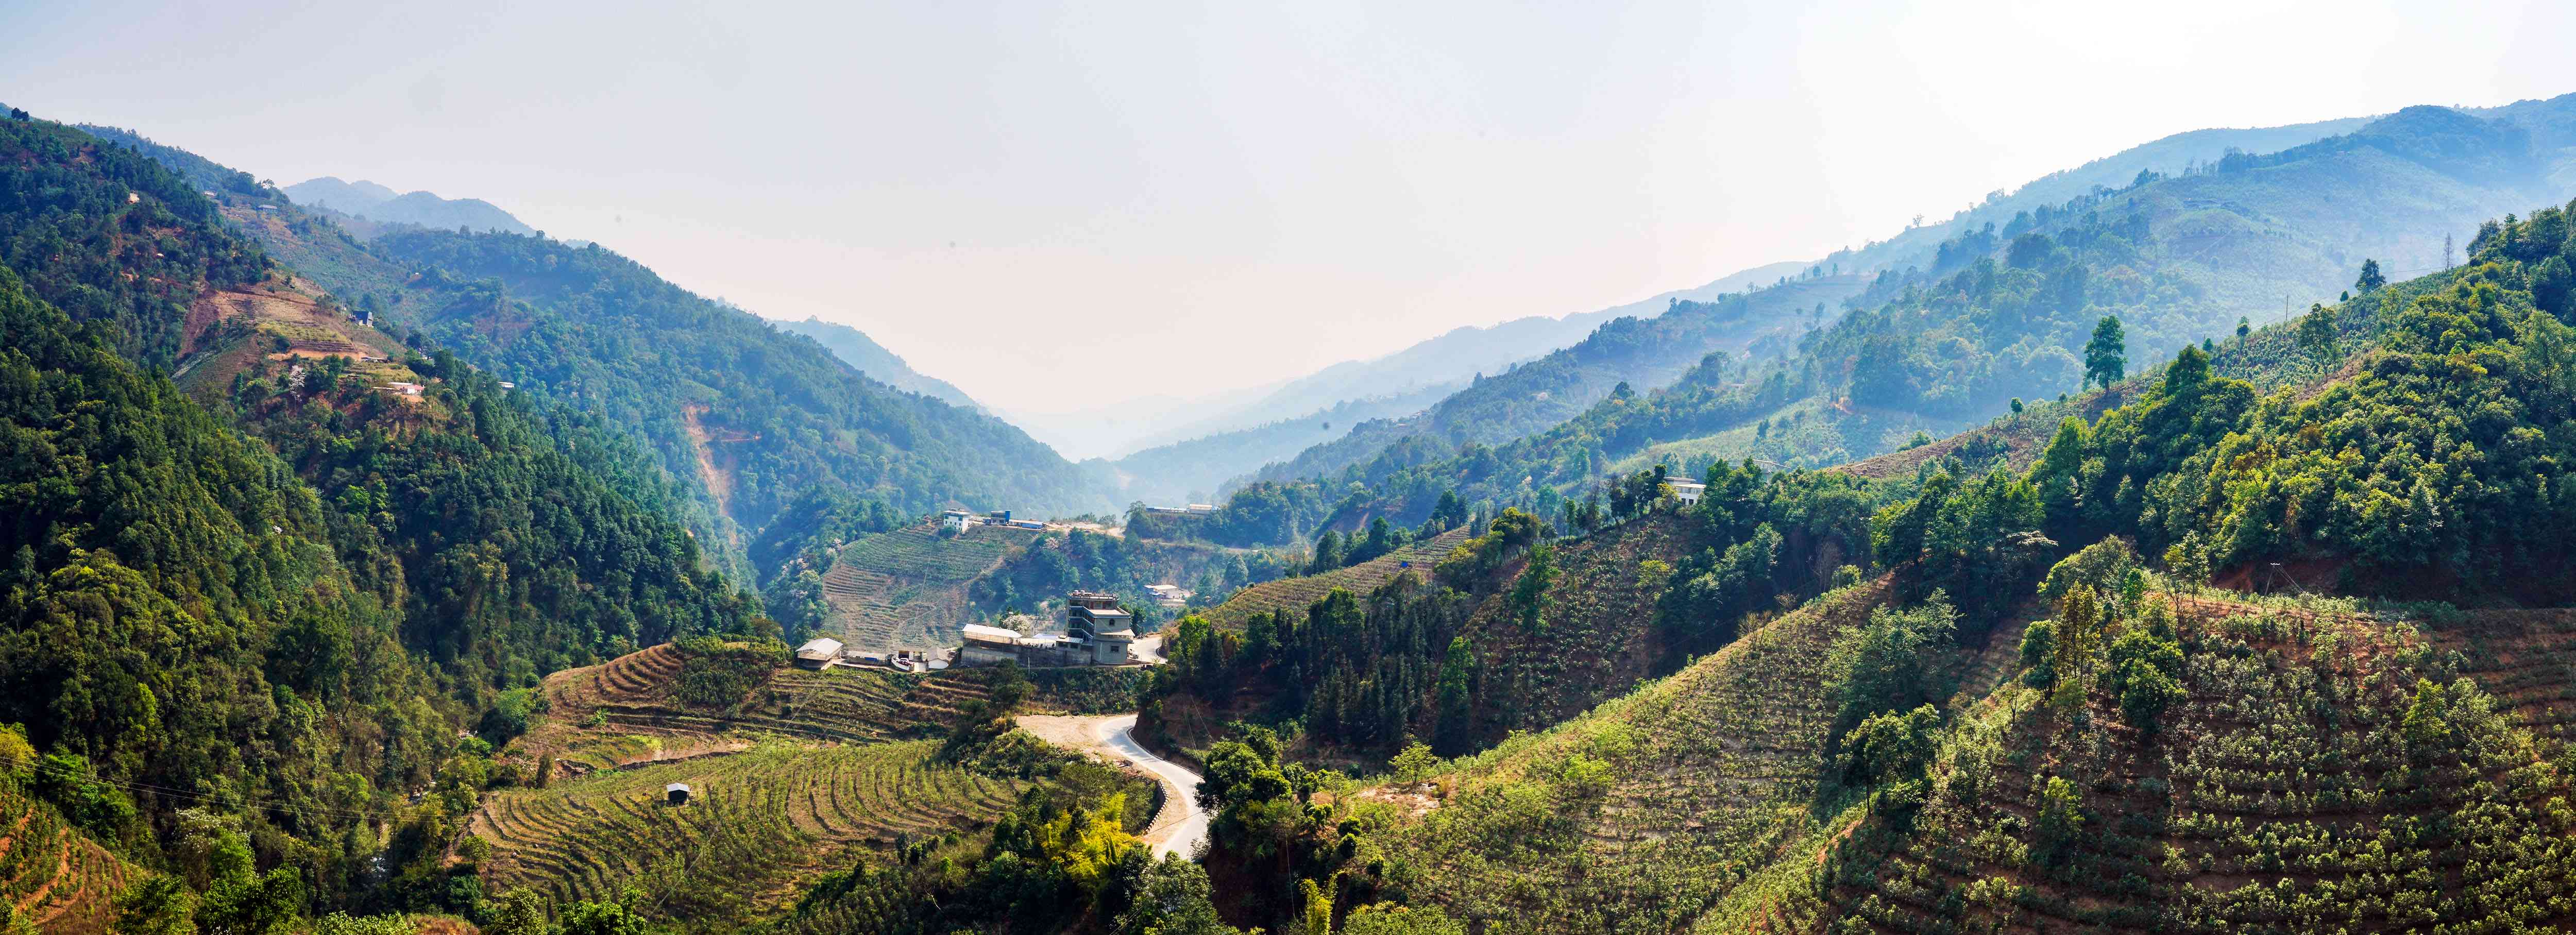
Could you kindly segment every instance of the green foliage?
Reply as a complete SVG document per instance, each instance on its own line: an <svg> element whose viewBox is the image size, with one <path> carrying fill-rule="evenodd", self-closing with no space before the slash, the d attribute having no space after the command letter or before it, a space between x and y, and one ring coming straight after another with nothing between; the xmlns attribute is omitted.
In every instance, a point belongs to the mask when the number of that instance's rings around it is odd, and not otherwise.
<svg viewBox="0 0 2576 935"><path fill-rule="evenodd" d="M121 935L186 935L197 931L193 918L194 898L185 885L175 877L155 874L137 881L117 897L114 930Z"/></svg>
<svg viewBox="0 0 2576 935"><path fill-rule="evenodd" d="M12 167L0 180L0 262L24 278L25 290L55 305L75 321L109 326L103 334L123 357L165 369L174 366L194 335L182 334L188 306L204 288L237 286L265 278L271 263L261 250L226 233L216 207L186 180L137 151L107 144L77 129L46 121L0 121L0 163Z"/></svg>
<svg viewBox="0 0 2576 935"><path fill-rule="evenodd" d="M1350 913L1341 930L1344 935L1468 935L1465 924L1453 920L1436 905L1407 906L1380 903L1358 907Z"/></svg>
<svg viewBox="0 0 2576 935"><path fill-rule="evenodd" d="M1958 616L1942 593L1935 591L1924 603L1903 611L1884 607L1873 610L1865 624L1847 628L1833 640L1828 689L1839 705L1835 723L1845 731L1882 712L1905 710L1937 700L1945 693L1934 651L1948 644L1957 627Z"/></svg>
<svg viewBox="0 0 2576 935"><path fill-rule="evenodd" d="M2059 653L2056 626L2051 620L2031 621L2025 628L2019 647L2020 660L2023 671L2022 681L2025 685L2045 691L2054 688L2058 680L2057 662Z"/></svg>
<svg viewBox="0 0 2576 935"><path fill-rule="evenodd" d="M2111 537L2084 547L2051 566L2039 589L2041 599L2052 604L2062 600L2071 588L2080 585L2100 591L2116 590L2138 567L2138 558L2127 540Z"/></svg>
<svg viewBox="0 0 2576 935"><path fill-rule="evenodd" d="M2125 338L2119 319L2115 316L2104 316L2097 324L2084 348L2085 376L2080 386L2098 385L2106 389L2124 379L2126 362Z"/></svg>
<svg viewBox="0 0 2576 935"><path fill-rule="evenodd" d="M89 781L185 790L219 788L275 808L252 813L261 833L330 842L321 885L337 895L362 855L342 856L335 844L354 818L385 805L391 790L427 786L460 718L399 645L397 596L366 588L337 558L330 510L269 452L223 427L164 380L134 372L93 331L76 330L60 313L27 297L13 277L0 272L0 450L0 499L13 504L0 535L0 670L0 722L24 722L33 746L70 757L63 790ZM132 831L125 813L165 814L175 804L149 793L120 808L124 793L65 793L93 827Z"/></svg>
<svg viewBox="0 0 2576 935"><path fill-rule="evenodd" d="M1942 719L1938 710L1927 703L1905 712L1889 711L1869 716L1843 738L1838 768L1842 782L1853 787L1919 780L1932 763Z"/></svg>
<svg viewBox="0 0 2576 935"><path fill-rule="evenodd" d="M660 456L664 470L712 498L701 478L699 445L720 446L729 469L729 493L719 498L727 513L750 528L761 528L810 487L833 486L884 500L911 516L937 510L950 501L1004 504L1035 512L1080 513L1106 505L1075 467L1001 420L868 380L804 337L781 333L755 316L688 293L607 249L514 234L405 230L384 234L370 245L379 257L423 274L407 288L429 295L401 305L406 322L534 394L566 401L627 430Z"/></svg>
<svg viewBox="0 0 2576 935"><path fill-rule="evenodd" d="M2103 684L2117 697L2126 722L2145 736L2154 736L2159 728L2159 718L2166 710L2184 699L2185 692L2180 681L2184 666L2184 651L2174 639L2135 629L2114 640L2108 650Z"/></svg>
<svg viewBox="0 0 2576 935"><path fill-rule="evenodd" d="M727 708L737 703L755 687L767 681L772 672L787 661L788 649L784 644L772 641L730 641L715 637L693 637L677 642L684 660L677 680L676 697L684 703L705 708Z"/></svg>
<svg viewBox="0 0 2576 935"><path fill-rule="evenodd" d="M2047 778L2040 795L2040 804L2035 823L2036 852L2053 861L2063 860L2070 854L2085 821L2081 796L2074 784L2062 777L2051 776Z"/></svg>
<svg viewBox="0 0 2576 935"><path fill-rule="evenodd" d="M1437 576L1444 584L1464 590L1477 588L1503 566L1538 543L1546 532L1543 520L1515 509L1507 509L1494 519L1488 531L1457 545L1438 564L1435 570Z"/></svg>
<svg viewBox="0 0 2576 935"><path fill-rule="evenodd" d="M612 484L575 452L612 446L594 431L568 424L550 426L531 401L442 352L413 366L438 380L416 406L354 380L306 380L304 388L235 392L235 413L332 506L326 514L344 562L399 598L405 644L428 654L470 703L491 704L490 690L530 686L545 672L589 663L685 635L751 630L759 609L735 594L724 578L701 570L701 554L684 528ZM299 689L348 665L345 635L331 627L301 622L286 635L306 653L282 678Z"/></svg>

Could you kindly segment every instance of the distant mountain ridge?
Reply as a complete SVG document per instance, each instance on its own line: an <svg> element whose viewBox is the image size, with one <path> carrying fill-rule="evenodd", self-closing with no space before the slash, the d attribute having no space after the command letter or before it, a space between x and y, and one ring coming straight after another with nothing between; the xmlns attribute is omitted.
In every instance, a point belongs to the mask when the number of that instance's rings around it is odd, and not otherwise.
<svg viewBox="0 0 2576 935"><path fill-rule="evenodd" d="M1634 302L1561 317L1531 316L1484 326L1466 325L1383 356L1334 364L1284 384L1253 401L1226 412L1143 436L1131 449L1131 453L1204 436L1301 417L1350 401L1415 395L1432 388L1464 388L1477 374L1493 374L1578 342L1603 323L1622 316L1651 317L1662 314L1673 300L1705 301L1800 272L1809 265L1802 262L1780 262L1739 271L1703 285L1660 293Z"/></svg>
<svg viewBox="0 0 2576 935"><path fill-rule="evenodd" d="M1368 445L1338 443L1257 475L1270 481L1324 476L1336 490L1363 483L1375 496L1330 521L1340 528L1373 513L1401 522L1425 514L1442 495L1543 505L1605 475L1664 461L1687 476L1747 457L1789 466L1819 467L1893 451L1918 431L1940 436L1994 417L2015 400L2041 400L2079 389L2088 371L2082 350L2102 317L2117 316L2131 369L2203 341L2224 357L2241 321L2257 327L2351 288L2364 259L2375 259L2388 278L2443 268L2446 239L2455 252L2468 250L2480 220L2566 199L2565 179L2576 162L2576 97L2478 114L2440 107L2411 107L2338 135L2265 155L2237 153L2178 177L2140 176L2132 184L1972 229L1933 246L1929 266L1881 272L1839 320L1800 339L1796 353L1746 377L1703 373L1632 400L1612 400L1554 427L1483 452L1412 432L1383 432Z"/></svg>
<svg viewBox="0 0 2576 935"><path fill-rule="evenodd" d="M955 385L914 370L904 359L876 342L864 333L850 326L810 317L802 321L771 320L780 331L813 339L845 363L872 378L901 390L932 397L956 406L981 412L988 411Z"/></svg>
<svg viewBox="0 0 2576 935"><path fill-rule="evenodd" d="M1336 364L1293 381L1242 407L1145 436L1152 445L1118 462L1129 474L1151 479L1146 488L1177 489L1206 484L1196 476L1155 476L1193 451L1220 452L1228 467L1270 447L1225 444L1248 438L1277 439L1282 433L1251 431L1255 427L1287 421L1308 422L1318 400L1357 401L1352 388L1377 387L1380 397L1414 398L1440 386L1463 391L1477 373L1495 374L1581 341L1603 323L1624 315L1652 317L1674 299L1708 303L1725 295L1777 284L1813 268L1828 273L1866 273L1930 265L1940 244L1984 224L2000 224L2025 211L2054 206L2096 189L2125 187L2143 171L2171 175L2195 165L2214 163L2231 153L2272 152L2357 130L2378 118L2355 117L2263 128L2217 128L2172 134L1994 194L1948 220L1911 227L1890 238L1812 261L1777 262L1744 270L1694 288L1665 293L1641 301L1561 318L1531 317L1484 327L1463 327L1380 358ZM1368 422L1374 434L1326 441L1328 448L1258 473L1261 478L1282 479L1313 469L1335 470L1398 436L1385 422ZM1423 376L1449 373L1445 382L1424 381ZM1403 414L1389 412L1371 419L1396 420ZM1223 475L1239 481L1247 467ZM1656 385L1674 374L1657 373Z"/></svg>
<svg viewBox="0 0 2576 935"><path fill-rule="evenodd" d="M461 228L473 231L497 231L526 235L536 234L535 230L508 212L478 198L445 199L426 191L399 193L384 185L366 180L351 182L327 176L287 186L281 190L298 204L323 207L344 214L383 224L400 224L451 230Z"/></svg>

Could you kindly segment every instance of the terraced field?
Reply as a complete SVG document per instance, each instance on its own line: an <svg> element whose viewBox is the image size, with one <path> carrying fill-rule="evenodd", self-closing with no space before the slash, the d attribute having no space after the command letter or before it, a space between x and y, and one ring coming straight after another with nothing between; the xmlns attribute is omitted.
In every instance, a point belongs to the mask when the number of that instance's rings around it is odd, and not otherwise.
<svg viewBox="0 0 2576 935"><path fill-rule="evenodd" d="M299 280L266 283L244 289L210 291L190 305L188 325L191 338L224 325L245 329L246 337L222 347L193 347L175 375L184 388L212 390L229 387L232 377L258 361L294 358L308 362L325 357L387 357L399 352L400 345L368 326L357 323L312 298L322 293L318 286ZM396 363L360 363L352 370L376 384L397 380L416 381L418 376ZM285 341L288 349L277 350L276 341Z"/></svg>
<svg viewBox="0 0 2576 935"><path fill-rule="evenodd" d="M921 675L843 668L818 671L783 666L736 705L715 711L678 703L673 693L684 661L680 649L663 644L597 665L556 673L545 682L549 714L511 747L512 753L529 757L551 753L572 772L743 749L772 736L822 742L868 743L942 736L969 705L987 698L990 669L959 669ZM1033 713L1097 714L1133 710L1136 687L1151 674L1141 667L1029 671L1030 692L1022 708Z"/></svg>
<svg viewBox="0 0 2576 935"><path fill-rule="evenodd" d="M31 921L36 931L74 935L106 931L112 916L114 896L140 873L70 827L52 807L37 802L0 779L0 898L11 902L19 918Z"/></svg>
<svg viewBox="0 0 2576 935"><path fill-rule="evenodd" d="M531 753L552 753L575 771L744 748L768 736L842 742L874 742L930 736L943 732L966 705L986 697L985 672L964 670L919 676L841 668L821 671L782 667L737 706L719 711L694 708L678 703L671 694L684 661L679 649L665 644L623 656L601 665L559 672L547 680L550 717L513 747Z"/></svg>
<svg viewBox="0 0 2576 935"><path fill-rule="evenodd" d="M1361 797L1413 805L1394 814L1395 827L1365 840L1393 883L1488 932L1670 932L1687 928L1749 877L1820 834L1822 819L1810 813L1822 748L1834 709L1823 685L1833 636L1885 597L1883 583L1838 590L1769 623L1679 673L1559 726L1463 761L1435 781L1448 792L1437 803L1396 787ZM1565 781L1568 765L1589 760L1606 766L1596 784Z"/></svg>
<svg viewBox="0 0 2576 935"><path fill-rule="evenodd" d="M972 621L966 585L998 567L1011 555L1029 545L1041 532L1008 527L976 526L954 537L941 537L934 525L925 524L862 538L842 548L824 577L824 593L831 610L822 627L853 648L882 650L955 646L959 643L958 627Z"/></svg>
<svg viewBox="0 0 2576 935"><path fill-rule="evenodd" d="M2106 691L2094 693L2081 719L2054 712L2035 690L2008 684L1976 708L1939 754L1929 797L1909 827L1875 818L1835 864L1830 897L1851 928L1883 932L2242 931L2560 931L2576 920L2576 818L2563 805L2576 786L2530 729L2557 730L2566 675L2564 613L2472 615L2464 626L2202 598L2181 601L2192 646L2181 680L2188 697L2162 717L2153 742L2142 742ZM2051 808L2083 818L2052 833Z"/></svg>
<svg viewBox="0 0 2576 935"><path fill-rule="evenodd" d="M2502 610L2472 612L2456 623L2432 627L2430 636L2437 647L2463 655L2462 674L2472 677L2497 697L2498 708L2535 736L2561 750L2576 737L2576 609Z"/></svg>
<svg viewBox="0 0 2576 935"><path fill-rule="evenodd" d="M934 761L937 741L828 745L773 741L740 753L589 774L541 789L516 789L488 797L469 829L494 847L484 869L487 889L528 886L563 900L611 897L630 885L649 893L653 915L701 920L738 919L792 902L792 891L824 873L848 867L864 849L893 847L902 839L978 830L1009 810L1029 781L985 776ZM664 788L675 781L692 787L688 805L666 805Z"/></svg>
<svg viewBox="0 0 2576 935"><path fill-rule="evenodd" d="M1415 543L1373 560L1322 574L1280 579L1246 587L1203 615L1215 627L1240 630L1251 616L1284 608L1306 608L1338 587L1363 596L1394 579L1408 562L1427 577L1431 567L1469 536L1463 526L1426 541Z"/></svg>

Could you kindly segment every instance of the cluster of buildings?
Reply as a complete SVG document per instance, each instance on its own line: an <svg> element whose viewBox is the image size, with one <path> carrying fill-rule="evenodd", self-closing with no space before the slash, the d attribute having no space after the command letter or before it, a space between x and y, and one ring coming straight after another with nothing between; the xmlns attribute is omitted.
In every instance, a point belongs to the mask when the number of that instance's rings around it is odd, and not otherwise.
<svg viewBox="0 0 2576 935"><path fill-rule="evenodd" d="M1144 508L1147 514L1155 516L1180 518L1205 517L1214 514L1218 508L1213 505L1193 503L1182 507L1157 507L1149 506Z"/></svg>
<svg viewBox="0 0 2576 935"><path fill-rule="evenodd" d="M943 512L941 519L943 528L957 532L963 532L977 525L1005 526L1014 528L1040 530L1046 528L1044 522L1033 520L1014 520L1010 510L994 511L979 517L969 511L960 509L951 509Z"/></svg>
<svg viewBox="0 0 2576 935"><path fill-rule="evenodd" d="M961 665L990 665L1008 661L1031 667L1093 665L1122 665L1137 661L1134 650L1133 616L1118 608L1116 596L1100 592L1076 591L1068 594L1064 633L1024 635L1012 629L971 623L962 627L963 645L957 656Z"/></svg>

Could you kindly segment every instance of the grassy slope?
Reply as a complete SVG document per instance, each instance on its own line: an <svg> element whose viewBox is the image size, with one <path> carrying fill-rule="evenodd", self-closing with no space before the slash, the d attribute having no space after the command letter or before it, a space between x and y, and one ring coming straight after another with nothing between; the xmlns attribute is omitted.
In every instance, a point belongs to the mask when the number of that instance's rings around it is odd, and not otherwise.
<svg viewBox="0 0 2576 935"><path fill-rule="evenodd" d="M1577 716L1605 700L1630 692L1664 657L1655 626L1656 602L1667 582L1659 578L1641 582L1639 564L1650 559L1676 564L1698 546L1695 521L1673 513L1657 513L1556 546L1558 576L1550 587L1543 632L1528 631L1496 598L1479 605L1465 629L1476 650L1488 693L1511 701L1488 711L1479 734L1491 742L1514 730L1539 730ZM1521 561L1502 580L1517 575Z"/></svg>
<svg viewBox="0 0 2576 935"><path fill-rule="evenodd" d="M1783 855L1812 854L1824 820L1810 811L1820 751L1834 709L1823 687L1827 652L1838 629L1857 622L1886 595L1884 585L1870 583L1829 593L1671 676L1540 734L1525 736L1457 764L1431 781L1444 795L1386 786L1361 795L1390 805L1373 809L1395 826L1365 838L1393 885L1495 932L1619 931L1666 932L1686 927L1746 879ZM1591 794L1560 776L1579 757L1600 760L1608 770Z"/></svg>
<svg viewBox="0 0 2576 935"><path fill-rule="evenodd" d="M1202 614L1214 627L1240 630L1249 616L1285 608L1304 608L1337 588L1362 596L1391 581L1404 570L1405 563L1425 572L1468 536L1463 526L1426 541L1415 543L1373 560L1322 574L1285 578L1248 586Z"/></svg>

